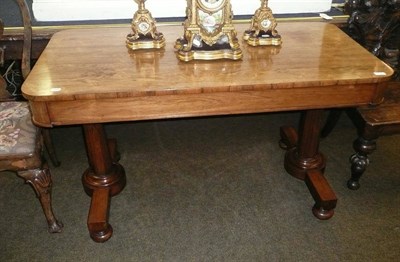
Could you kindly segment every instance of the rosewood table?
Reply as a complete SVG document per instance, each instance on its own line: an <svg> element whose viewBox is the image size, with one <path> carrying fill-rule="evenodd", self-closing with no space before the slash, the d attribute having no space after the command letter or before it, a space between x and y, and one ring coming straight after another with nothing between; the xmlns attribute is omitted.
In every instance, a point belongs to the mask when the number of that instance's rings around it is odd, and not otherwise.
<svg viewBox="0 0 400 262"><path fill-rule="evenodd" d="M118 163L115 141L108 139L102 125L108 122L223 115L298 110L303 110L301 122L298 132L292 127L281 127L282 145L287 150L284 163L286 170L295 177L304 180L315 201L313 212L319 219L329 219L333 214L337 198L323 175L326 160L319 150L319 131L324 109L336 107L353 107L381 101L383 91L393 73L392 69L360 46L334 25L320 22L302 23L280 23L277 29L284 40L281 47L251 47L240 41L244 59L237 61L224 60L179 62L172 45L183 33L183 26L159 26L158 30L166 36L167 44L163 50L129 51L125 45L125 39L130 30L130 26L107 28L77 29L61 31L53 36L23 86L23 94L30 102L34 121L37 125L47 127L76 124L83 125L89 165L82 178L84 189L92 198L87 222L90 235L95 242L104 242L112 236L112 228L108 221L110 198L123 190L126 181L124 168ZM250 26L237 23L236 28L239 36Z"/></svg>

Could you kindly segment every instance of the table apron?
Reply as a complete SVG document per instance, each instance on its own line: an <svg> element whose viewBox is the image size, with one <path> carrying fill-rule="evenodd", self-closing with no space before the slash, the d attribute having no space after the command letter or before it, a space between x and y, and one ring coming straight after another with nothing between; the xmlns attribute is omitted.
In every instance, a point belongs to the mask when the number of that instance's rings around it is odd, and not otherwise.
<svg viewBox="0 0 400 262"><path fill-rule="evenodd" d="M126 121L145 120L222 115L243 114L327 108L342 107L351 107L368 104L375 100L379 89L377 84L364 84L360 85L338 86L309 87L305 88L272 89L259 91L219 92L192 94L160 95L138 97L104 98L58 101L30 101L35 124L46 127L57 125L86 124Z"/></svg>

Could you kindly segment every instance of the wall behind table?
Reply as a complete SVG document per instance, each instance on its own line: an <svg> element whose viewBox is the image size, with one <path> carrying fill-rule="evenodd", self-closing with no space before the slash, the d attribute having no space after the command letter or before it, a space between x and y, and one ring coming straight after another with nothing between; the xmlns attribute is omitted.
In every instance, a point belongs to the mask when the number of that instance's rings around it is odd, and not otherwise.
<svg viewBox="0 0 400 262"><path fill-rule="evenodd" d="M23 24L18 5L15 0L0 0L0 17L3 21L6 27L16 27L23 26ZM68 25L91 24L107 24L130 23L130 20L112 20L80 21L56 22L39 22L34 19L32 19L33 26L47 26ZM26 0L27 3L31 12L31 17L34 17L32 13L32 4L33 0Z"/></svg>
<svg viewBox="0 0 400 262"><path fill-rule="evenodd" d="M19 9L17 4L15 0L0 0L0 17L3 21L6 27L11 26L22 26L22 21ZM32 2L32 0L26 0L29 5L31 8Z"/></svg>
<svg viewBox="0 0 400 262"><path fill-rule="evenodd" d="M3 21L7 27L22 26L22 20L20 15L18 6L15 0L0 0L0 17ZM39 22L34 19L32 20L33 26L41 26L64 25L68 25L91 24L109 24L130 23L130 19L106 20L95 20L75 21L53 22ZM290 17L311 17L320 15L317 13L313 13L311 14L275 14L275 18ZM184 18L157 18L157 22L172 21L182 21ZM32 4L33 0L26 0L32 13ZM342 3L346 0L333 0L332 3ZM339 12L332 7L331 13L335 15ZM235 18L243 18L247 19L251 16L241 17L235 16ZM133 9L132 15L134 11Z"/></svg>
<svg viewBox="0 0 400 262"><path fill-rule="evenodd" d="M32 19L33 26L46 26L35 31L36 33L33 38L32 57L35 59L39 57L52 35L58 30L62 30L63 27L53 27L51 26L70 25L85 25L108 24L127 24L131 22L131 19L127 20L97 20L58 22L39 22L34 19ZM22 20L18 6L15 0L0 0L0 17L3 21L6 27L22 27L23 25ZM17 30L7 31L8 36L0 40L0 46L5 47L7 51L5 54L5 60L11 60L20 59L22 47L22 39L21 30L18 28ZM318 13L313 13L311 14L273 14L277 18L292 18L296 19L300 17L314 17L322 21ZM184 17L180 18L156 18L158 22L173 21L183 21ZM331 15L340 17L342 13L339 9L332 8L329 14ZM331 21L338 24L343 23L344 20L339 18ZM33 0L26 0L30 10L32 11L32 6ZM235 16L235 19L249 19L251 16L243 17ZM346 0L333 0L332 3L342 3ZM184 0L176 0L180 2Z"/></svg>

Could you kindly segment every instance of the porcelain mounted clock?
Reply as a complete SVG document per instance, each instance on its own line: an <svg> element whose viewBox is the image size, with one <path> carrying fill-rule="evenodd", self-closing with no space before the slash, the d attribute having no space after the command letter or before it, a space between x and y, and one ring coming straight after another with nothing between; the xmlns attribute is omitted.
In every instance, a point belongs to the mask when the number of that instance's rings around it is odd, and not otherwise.
<svg viewBox="0 0 400 262"><path fill-rule="evenodd" d="M183 61L197 60L204 60L227 59L237 60L242 58L242 52L239 46L236 32L232 23L233 14L231 6L230 0L187 0L187 5L186 12L187 18L184 23L184 35L180 38L176 40L175 46L178 58Z"/></svg>

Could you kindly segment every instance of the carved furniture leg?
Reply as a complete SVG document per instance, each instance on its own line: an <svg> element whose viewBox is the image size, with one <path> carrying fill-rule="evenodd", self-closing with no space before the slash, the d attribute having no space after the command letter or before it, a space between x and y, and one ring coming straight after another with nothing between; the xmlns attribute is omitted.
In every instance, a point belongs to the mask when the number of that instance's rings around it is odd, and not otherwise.
<svg viewBox="0 0 400 262"><path fill-rule="evenodd" d="M285 126L281 128L281 143L285 145L286 152L284 164L286 171L293 176L304 181L309 189L311 194L315 200L315 204L313 208L313 214L320 219L328 219L333 216L337 201L336 195L331 188L328 182L323 175L326 163L325 158L319 151L319 142L321 123L323 115L323 110L307 110L302 115L298 136L294 128Z"/></svg>
<svg viewBox="0 0 400 262"><path fill-rule="evenodd" d="M376 142L379 137L388 135L399 134L400 132L400 123L394 121L390 124L384 122L376 124L365 123L361 131L359 136L353 143L353 148L357 152L350 157L351 169L351 178L348 180L347 185L349 189L356 190L360 188L360 184L359 181L366 169L369 164L369 160L368 156L375 151L376 147L377 147ZM388 110L396 110L395 112L399 112L396 109L389 108ZM390 115L389 113L386 115Z"/></svg>
<svg viewBox="0 0 400 262"><path fill-rule="evenodd" d="M359 181L361 177L365 171L369 163L368 155L372 153L376 148L376 140L379 136L380 131L380 126L373 126L366 124L361 134L353 143L353 148L357 152L350 157L351 169L351 178L348 180L347 185L349 189L356 190L360 188L360 184Z"/></svg>
<svg viewBox="0 0 400 262"><path fill-rule="evenodd" d="M51 196L52 182L50 170L46 166L42 169L38 169L23 171L19 171L17 174L33 187L37 196L38 197L45 215L48 225L48 229L50 233L57 233L62 231L63 224L55 218L52 208L51 200Z"/></svg>
<svg viewBox="0 0 400 262"><path fill-rule="evenodd" d="M116 195L122 191L126 183L125 171L121 165L116 162L117 158L116 144L114 140L107 140L107 138L102 124L89 124L83 126L87 152L89 163L89 167L82 176L82 183L87 194L92 197L88 218L88 228L91 238L97 242L106 242L112 235L112 228L108 221L110 198Z"/></svg>

